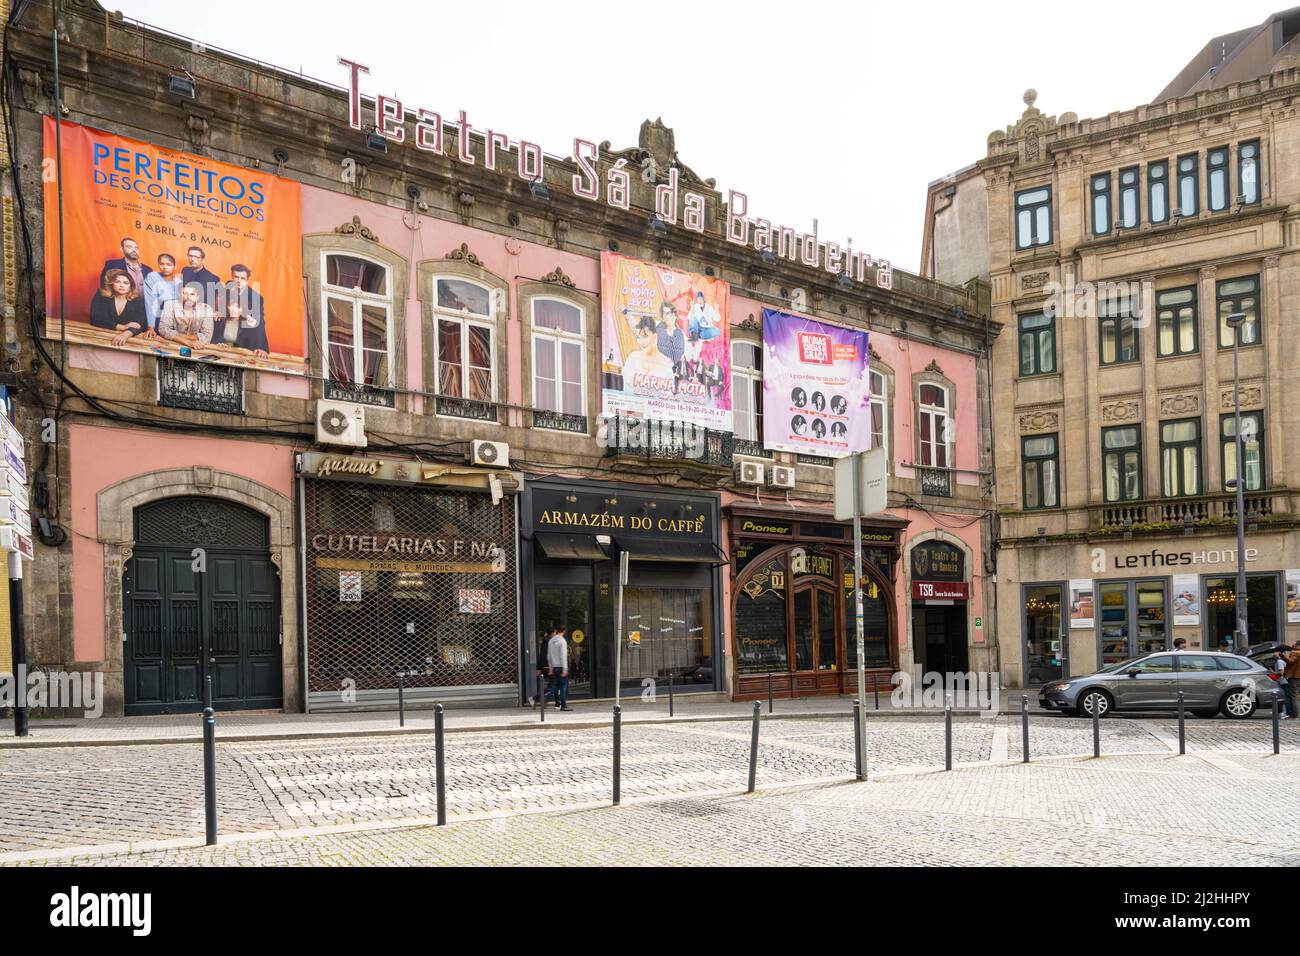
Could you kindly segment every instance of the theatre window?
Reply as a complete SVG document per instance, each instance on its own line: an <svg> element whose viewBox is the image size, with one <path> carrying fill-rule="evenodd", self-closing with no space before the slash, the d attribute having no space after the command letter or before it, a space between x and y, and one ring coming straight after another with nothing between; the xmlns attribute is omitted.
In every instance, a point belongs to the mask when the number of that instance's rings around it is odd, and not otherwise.
<svg viewBox="0 0 1300 956"><path fill-rule="evenodd" d="M322 272L322 340L325 344L324 364L327 371L326 397L389 406L394 406L393 353L393 311L390 269L382 263L358 255L324 252Z"/></svg>

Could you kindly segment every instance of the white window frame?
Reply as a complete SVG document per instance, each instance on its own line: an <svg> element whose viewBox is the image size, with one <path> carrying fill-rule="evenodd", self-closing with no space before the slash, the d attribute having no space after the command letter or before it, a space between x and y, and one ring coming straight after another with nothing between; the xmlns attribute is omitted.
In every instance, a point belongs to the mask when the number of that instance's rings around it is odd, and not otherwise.
<svg viewBox="0 0 1300 956"><path fill-rule="evenodd" d="M567 299L554 296L537 295L532 297L529 304L532 335L532 374L533 404L536 409L567 415L587 417L587 350L586 345L587 309ZM539 402L537 345L541 341L550 341L555 351L555 362L556 404L563 405L562 346L567 343L576 343L580 349L579 370L580 401L579 410L575 412L562 409L542 409ZM577 333L541 327L536 322L536 306L538 302L552 302L577 311L579 315L580 327Z"/></svg>
<svg viewBox="0 0 1300 956"><path fill-rule="evenodd" d="M395 387L393 310L393 271L390 265L378 259L348 250L336 249L324 249L321 253L320 287L321 297L321 336L324 379L332 382L330 355L331 345L329 337L329 299L352 302L353 310L353 379L350 385L392 391ZM364 359L362 305L383 307L386 319L387 382L369 385L364 382ZM384 271L386 295L362 292L359 287L347 288L330 284L328 280L328 258L336 256L360 260L377 266Z"/></svg>
<svg viewBox="0 0 1300 956"><path fill-rule="evenodd" d="M499 344L497 326L496 293L492 286L458 273L434 273L430 295L434 343L433 362L433 380L435 396L464 401L495 405L497 401L498 371L497 350ZM485 402L469 397L469 329L472 325L487 329L489 333L490 386L488 398ZM441 321L457 322L460 326L462 346L460 395L446 395L441 392ZM438 306L438 284L440 280L461 281L484 290L487 295L488 316L481 316L468 310L456 311ZM438 417L450 417L462 421L462 416L443 416Z"/></svg>
<svg viewBox="0 0 1300 956"><path fill-rule="evenodd" d="M922 467L949 470L953 470L954 450L954 443L950 438L951 430L949 424L952 420L951 409L951 389L944 385L931 381L923 381L918 384L917 399L917 415L918 464ZM941 465L933 461L925 462L927 443L924 438L921 423L927 417L930 421L930 430L931 438L928 444L936 449L935 459L941 440L944 449L946 464ZM920 402L921 391L928 386L938 389L943 393L945 403L942 407ZM943 429L936 429L936 420L941 417L944 423Z"/></svg>
<svg viewBox="0 0 1300 956"><path fill-rule="evenodd" d="M733 338L731 344L733 351L731 356L733 400L733 410L735 406L734 395L740 386L737 382L743 382L746 388L750 389L749 394L761 402L763 390L763 378L761 369L752 369L739 367L735 364L734 351L736 345L744 345L758 350L760 365L762 360L763 345L743 338ZM763 439L757 406L751 403L749 414L754 426L755 435L754 439L741 439L754 441L762 445Z"/></svg>
<svg viewBox="0 0 1300 956"><path fill-rule="evenodd" d="M879 406L881 410L881 443L879 447L885 448L886 463L889 463L889 402L888 398L889 390L889 376L884 372L869 368L869 413ZM877 393L872 386L873 380L878 376L881 383L881 392ZM888 469L892 472L892 466ZM871 447L878 447L873 444ZM874 433L872 439L874 443Z"/></svg>

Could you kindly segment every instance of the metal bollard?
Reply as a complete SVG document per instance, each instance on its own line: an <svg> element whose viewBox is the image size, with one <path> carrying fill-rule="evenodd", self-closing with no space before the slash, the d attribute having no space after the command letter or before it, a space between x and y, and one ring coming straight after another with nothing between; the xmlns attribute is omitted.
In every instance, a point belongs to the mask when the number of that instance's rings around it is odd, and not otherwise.
<svg viewBox="0 0 1300 956"><path fill-rule="evenodd" d="M1100 753L1099 719L1101 706L1100 698L1095 698L1092 712L1093 734L1093 754L1094 758L1100 758Z"/></svg>
<svg viewBox="0 0 1300 956"><path fill-rule="evenodd" d="M1272 703L1272 727L1273 755L1280 755L1280 731L1279 702L1275 697Z"/></svg>
<svg viewBox="0 0 1300 956"><path fill-rule="evenodd" d="M855 698L853 705L855 775L857 780L861 782L864 778L862 763L861 735L862 731L861 718L861 702Z"/></svg>
<svg viewBox="0 0 1300 956"><path fill-rule="evenodd" d="M668 673L669 685L669 716L674 717L674 678L671 668Z"/></svg>
<svg viewBox="0 0 1300 956"><path fill-rule="evenodd" d="M206 845L216 845L217 841L216 765L215 733L215 713L211 701L211 677L208 677L207 699L203 714L204 777L205 805Z"/></svg>
<svg viewBox="0 0 1300 956"><path fill-rule="evenodd" d="M878 711L880 708L880 702L878 686L878 674L873 671L872 678L872 682L874 701L874 709Z"/></svg>
<svg viewBox="0 0 1300 956"><path fill-rule="evenodd" d="M619 805L621 797L621 705L615 704L613 710L613 805Z"/></svg>
<svg viewBox="0 0 1300 956"><path fill-rule="evenodd" d="M767 678L768 711L770 715L773 711L773 674L769 671Z"/></svg>
<svg viewBox="0 0 1300 956"><path fill-rule="evenodd" d="M1029 727L1028 695L1022 695L1022 762L1030 762Z"/></svg>
<svg viewBox="0 0 1300 956"><path fill-rule="evenodd" d="M753 709L750 758L747 793L753 793L755 789L759 731L760 711L759 702L754 702Z"/></svg>
<svg viewBox="0 0 1300 956"><path fill-rule="evenodd" d="M952 767L952 713L951 696L949 695L945 708L945 770L951 771Z"/></svg>
<svg viewBox="0 0 1300 956"><path fill-rule="evenodd" d="M436 784L437 814L437 825L443 827L446 823L446 785L445 762L444 717L444 706L440 703L435 706L435 762Z"/></svg>
<svg viewBox="0 0 1300 956"><path fill-rule="evenodd" d="M540 721L545 723L546 703L544 689L544 676L538 673L537 678L537 698L540 715Z"/></svg>
<svg viewBox="0 0 1300 956"><path fill-rule="evenodd" d="M1180 690L1178 693L1178 718L1179 752L1180 755L1185 755L1185 719L1184 692Z"/></svg>
<svg viewBox="0 0 1300 956"><path fill-rule="evenodd" d="M397 675L398 681L399 703L399 727L404 727L404 671L398 671Z"/></svg>

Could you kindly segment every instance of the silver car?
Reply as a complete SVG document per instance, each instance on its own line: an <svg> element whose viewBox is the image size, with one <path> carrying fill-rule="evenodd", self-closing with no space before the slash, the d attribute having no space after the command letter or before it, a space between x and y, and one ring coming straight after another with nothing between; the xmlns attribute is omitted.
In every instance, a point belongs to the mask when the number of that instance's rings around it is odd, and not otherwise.
<svg viewBox="0 0 1300 956"><path fill-rule="evenodd" d="M1282 700L1282 691L1274 675L1258 663L1237 655L1214 652L1158 652L1108 665L1092 675L1049 682L1039 689L1040 707L1090 717L1096 708L1100 717L1111 711L1176 711L1181 690L1187 712L1208 718L1220 713L1229 718L1249 718L1259 706L1271 706L1272 700Z"/></svg>

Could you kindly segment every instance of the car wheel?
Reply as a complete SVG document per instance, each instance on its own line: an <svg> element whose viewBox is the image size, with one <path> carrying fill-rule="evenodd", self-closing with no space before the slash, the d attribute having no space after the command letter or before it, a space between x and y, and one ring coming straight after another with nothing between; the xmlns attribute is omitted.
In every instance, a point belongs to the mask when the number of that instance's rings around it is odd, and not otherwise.
<svg viewBox="0 0 1300 956"><path fill-rule="evenodd" d="M1244 719L1252 716L1256 708L1255 695L1246 688L1238 688L1228 692L1221 701L1220 709L1225 717L1236 719Z"/></svg>
<svg viewBox="0 0 1300 956"><path fill-rule="evenodd" d="M1095 707L1099 717L1105 717L1113 707L1113 703L1110 697L1106 692L1094 689L1084 692L1079 699L1077 707L1079 716L1092 717Z"/></svg>

